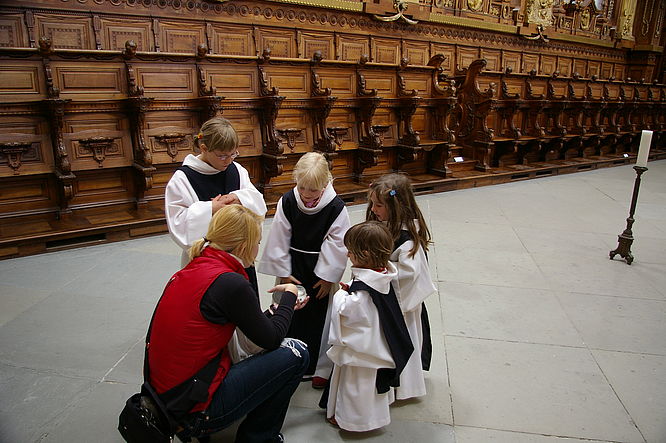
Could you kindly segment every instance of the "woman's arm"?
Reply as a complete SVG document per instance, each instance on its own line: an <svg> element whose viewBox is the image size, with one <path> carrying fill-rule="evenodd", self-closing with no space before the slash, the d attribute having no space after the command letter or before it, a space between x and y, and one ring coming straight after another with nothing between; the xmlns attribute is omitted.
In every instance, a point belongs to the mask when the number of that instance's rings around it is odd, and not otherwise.
<svg viewBox="0 0 666 443"><path fill-rule="evenodd" d="M287 333L293 313L296 295L289 292L283 293L280 304L273 314L269 319L262 311L255 293L250 284L244 277L236 273L230 272L218 276L205 293L200 304L200 310L205 319L213 323L220 324L233 323L255 344L265 349L272 350L278 347Z"/></svg>

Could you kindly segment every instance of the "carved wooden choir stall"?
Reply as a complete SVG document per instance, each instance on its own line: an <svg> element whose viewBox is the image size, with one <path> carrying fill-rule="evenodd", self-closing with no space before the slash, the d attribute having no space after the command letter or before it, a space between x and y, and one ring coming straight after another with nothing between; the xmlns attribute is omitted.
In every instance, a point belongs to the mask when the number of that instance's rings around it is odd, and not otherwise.
<svg viewBox="0 0 666 443"><path fill-rule="evenodd" d="M165 231L163 199L165 184L187 154L194 152L193 136L204 121L219 114L231 120L240 137L240 161L272 209L280 195L292 186L291 171L302 153L317 150L329 159L338 193L348 202L364 202L368 183L386 172L403 171L411 175L418 192L433 192L629 163L635 158L641 130L653 130L652 158L666 158L666 92L663 55L665 2L655 0L308 0L242 1L238 0L30 0L0 3L0 258L31 254L74 245L116 240Z"/></svg>

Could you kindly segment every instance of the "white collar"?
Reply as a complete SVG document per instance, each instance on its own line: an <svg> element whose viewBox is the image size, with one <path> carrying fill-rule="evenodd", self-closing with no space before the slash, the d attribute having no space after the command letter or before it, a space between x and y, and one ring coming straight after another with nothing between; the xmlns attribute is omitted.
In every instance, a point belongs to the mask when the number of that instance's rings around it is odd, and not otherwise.
<svg viewBox="0 0 666 443"><path fill-rule="evenodd" d="M221 171L213 167L204 161L198 156L192 154L188 154L183 162L183 166L188 166L197 172L202 174L209 175L217 174Z"/></svg>
<svg viewBox="0 0 666 443"><path fill-rule="evenodd" d="M320 211L337 196L337 195L333 187L332 182L329 182L323 192L318 203L315 207L309 208L306 207L301 198L296 186L293 188L296 199L297 205L300 211L304 213L309 215L318 213Z"/></svg>
<svg viewBox="0 0 666 443"><path fill-rule="evenodd" d="M393 264L389 262L386 269L386 272L378 272L372 269L365 268L351 267L351 272L353 278L361 281L380 293L385 294L389 293L391 281L397 277L397 269Z"/></svg>

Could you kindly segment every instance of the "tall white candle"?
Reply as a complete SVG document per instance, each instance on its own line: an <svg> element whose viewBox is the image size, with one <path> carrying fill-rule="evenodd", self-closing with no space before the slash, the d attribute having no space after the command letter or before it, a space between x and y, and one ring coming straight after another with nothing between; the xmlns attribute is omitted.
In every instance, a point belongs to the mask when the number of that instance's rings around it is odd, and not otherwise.
<svg viewBox="0 0 666 443"><path fill-rule="evenodd" d="M636 166L643 167L647 167L647 164L650 147L652 135L652 131L648 130L643 130L642 132Z"/></svg>

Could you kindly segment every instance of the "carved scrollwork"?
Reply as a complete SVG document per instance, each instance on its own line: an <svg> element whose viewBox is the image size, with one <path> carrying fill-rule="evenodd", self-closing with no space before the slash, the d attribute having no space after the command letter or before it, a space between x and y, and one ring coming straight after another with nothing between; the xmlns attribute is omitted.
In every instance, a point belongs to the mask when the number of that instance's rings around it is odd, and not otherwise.
<svg viewBox="0 0 666 443"><path fill-rule="evenodd" d="M99 136L80 140L79 141L80 146L86 151L90 152L95 160L98 164L98 167L102 168L105 159L108 151L114 144L115 138Z"/></svg>
<svg viewBox="0 0 666 443"><path fill-rule="evenodd" d="M288 147L292 153L295 147L296 138L300 137L303 130L299 128L287 128L285 129L277 129L277 133L287 142Z"/></svg>
<svg viewBox="0 0 666 443"><path fill-rule="evenodd" d="M13 170L15 175L19 175L19 170L22 165L22 156L32 148L32 142L9 142L7 143L0 143L0 154L4 155L6 158L8 166Z"/></svg>
<svg viewBox="0 0 666 443"><path fill-rule="evenodd" d="M358 72L357 75L357 83L358 95L364 97L375 97L377 94L377 89L372 89L370 90L366 89L366 81L365 77L362 73Z"/></svg>
<svg viewBox="0 0 666 443"><path fill-rule="evenodd" d="M404 15L408 7L407 0L394 0L393 5L394 9L397 11L396 14L390 16L384 17L376 15L373 15L374 18L380 21L386 22L390 22L399 20L403 20L407 23L413 25L417 24L419 22L417 20L413 20L409 18Z"/></svg>
<svg viewBox="0 0 666 443"><path fill-rule="evenodd" d="M167 153L171 158L173 162L175 162L178 154L178 149L179 145L183 145L186 140L187 135L182 133L167 133L160 135L156 135L155 138L159 143L166 145L167 149Z"/></svg>

